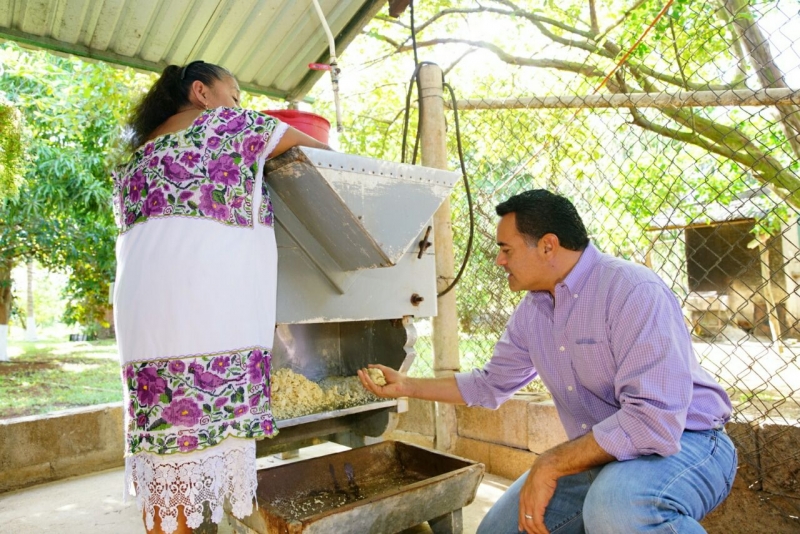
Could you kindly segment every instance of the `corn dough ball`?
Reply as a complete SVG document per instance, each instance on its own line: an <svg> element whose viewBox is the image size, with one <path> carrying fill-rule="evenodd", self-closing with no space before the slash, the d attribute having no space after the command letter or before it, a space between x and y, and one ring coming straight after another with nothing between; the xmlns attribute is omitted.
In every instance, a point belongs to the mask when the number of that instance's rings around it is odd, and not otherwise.
<svg viewBox="0 0 800 534"><path fill-rule="evenodd" d="M387 384L385 377L383 373L380 369L374 368L370 368L367 370L370 378L376 385L383 386Z"/></svg>

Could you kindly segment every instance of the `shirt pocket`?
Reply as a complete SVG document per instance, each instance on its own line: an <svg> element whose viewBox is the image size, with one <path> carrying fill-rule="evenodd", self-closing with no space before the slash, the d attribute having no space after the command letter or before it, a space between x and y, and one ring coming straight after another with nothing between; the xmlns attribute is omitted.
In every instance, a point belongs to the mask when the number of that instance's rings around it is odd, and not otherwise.
<svg viewBox="0 0 800 534"><path fill-rule="evenodd" d="M588 340L579 340L573 344L571 363L577 382L596 396L612 404L616 404L614 393L614 380L616 373L616 367L609 343L605 341L599 342Z"/></svg>

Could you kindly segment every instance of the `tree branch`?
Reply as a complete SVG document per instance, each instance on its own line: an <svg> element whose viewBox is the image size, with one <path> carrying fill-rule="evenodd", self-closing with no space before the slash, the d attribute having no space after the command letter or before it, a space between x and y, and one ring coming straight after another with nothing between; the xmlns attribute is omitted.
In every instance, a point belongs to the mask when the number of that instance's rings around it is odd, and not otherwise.
<svg viewBox="0 0 800 534"><path fill-rule="evenodd" d="M566 71L578 74L588 77L605 77L605 71L593 65L554 59L535 59L511 55L492 43L487 42L453 38L442 38L425 41L417 42L417 48L432 46L439 44L465 44L477 48L481 48L492 52L500 59L508 64L544 68L548 68ZM404 52L410 50L411 46L403 46L398 49L398 52Z"/></svg>

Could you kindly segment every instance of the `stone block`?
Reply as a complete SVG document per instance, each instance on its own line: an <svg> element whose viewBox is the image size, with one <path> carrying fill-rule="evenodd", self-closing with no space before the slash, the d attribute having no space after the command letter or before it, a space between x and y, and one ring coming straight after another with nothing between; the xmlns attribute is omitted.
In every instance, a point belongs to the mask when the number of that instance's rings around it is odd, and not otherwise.
<svg viewBox="0 0 800 534"><path fill-rule="evenodd" d="M458 436L495 443L526 450L528 443L528 424L527 410L528 402L522 399L512 398L495 410L477 407L457 406Z"/></svg>
<svg viewBox="0 0 800 534"><path fill-rule="evenodd" d="M399 441L412 444L431 449L435 449L434 437L411 432L408 432L396 430L383 436L384 440L390 440Z"/></svg>
<svg viewBox="0 0 800 534"><path fill-rule="evenodd" d="M531 467L537 455L525 450L463 437L459 436L454 447L453 454L483 463L486 467L486 472L513 480L520 476Z"/></svg>
<svg viewBox="0 0 800 534"><path fill-rule="evenodd" d="M428 401L408 398L408 411L399 415L399 422L396 430L430 436L435 436L435 429L434 402Z"/></svg>
<svg viewBox="0 0 800 534"><path fill-rule="evenodd" d="M124 445L122 403L113 404L79 408L57 412L43 416L33 416L0 420L0 492L44 482L123 465Z"/></svg>
<svg viewBox="0 0 800 534"><path fill-rule="evenodd" d="M539 454L567 440L567 436L561 422L554 404L550 399L537 402L531 402L527 404L527 425L528 431L527 440L525 447L530 451Z"/></svg>

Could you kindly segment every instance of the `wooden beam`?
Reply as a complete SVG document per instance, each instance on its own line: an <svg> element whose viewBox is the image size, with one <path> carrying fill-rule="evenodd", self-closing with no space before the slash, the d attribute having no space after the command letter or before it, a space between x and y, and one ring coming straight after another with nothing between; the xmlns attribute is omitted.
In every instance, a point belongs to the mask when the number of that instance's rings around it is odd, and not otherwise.
<svg viewBox="0 0 800 534"><path fill-rule="evenodd" d="M524 97L500 99L473 99L457 100L456 105L459 110L520 109L575 109L608 108L675 108L698 107L743 106L767 106L800 104L800 90L782 89L709 91L693 91L669 93L639 93L615 94L607 93L594 95L576 96L572 95L537 97ZM444 105L453 108L448 100Z"/></svg>

